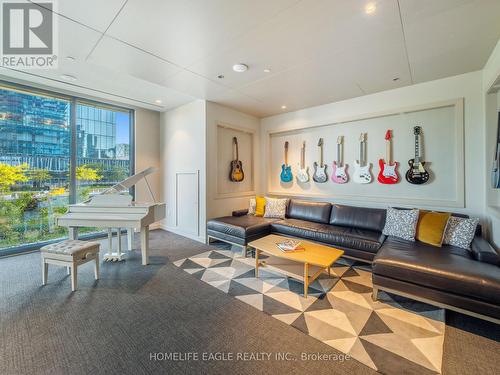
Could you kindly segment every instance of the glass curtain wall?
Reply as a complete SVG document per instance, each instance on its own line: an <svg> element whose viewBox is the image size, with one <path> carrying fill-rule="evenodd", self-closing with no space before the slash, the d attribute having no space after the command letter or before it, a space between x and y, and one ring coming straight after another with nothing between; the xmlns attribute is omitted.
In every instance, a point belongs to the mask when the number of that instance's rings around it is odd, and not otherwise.
<svg viewBox="0 0 500 375"><path fill-rule="evenodd" d="M56 225L56 217L65 213L70 202L80 202L132 174L131 151L131 126L132 115L131 111L89 102L83 102L76 98L48 94L16 87L0 85L0 255L7 250L28 248L32 244L67 237L67 230ZM75 168L75 181L71 181L71 168ZM76 106L76 119L71 118L73 106ZM76 196L71 196L71 191L76 191ZM71 143L73 133L76 139Z"/></svg>

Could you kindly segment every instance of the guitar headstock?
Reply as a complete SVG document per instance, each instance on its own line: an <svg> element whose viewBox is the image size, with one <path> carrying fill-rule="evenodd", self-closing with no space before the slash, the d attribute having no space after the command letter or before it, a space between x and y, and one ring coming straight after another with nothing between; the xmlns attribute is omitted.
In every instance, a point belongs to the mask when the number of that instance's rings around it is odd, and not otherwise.
<svg viewBox="0 0 500 375"><path fill-rule="evenodd" d="M233 137L233 144L236 145L238 144L237 139L237 137Z"/></svg>
<svg viewBox="0 0 500 375"><path fill-rule="evenodd" d="M337 140L337 144L342 144L343 142L343 136L338 136Z"/></svg>
<svg viewBox="0 0 500 375"><path fill-rule="evenodd" d="M320 147L323 146L323 138L320 138L318 142L318 146Z"/></svg>
<svg viewBox="0 0 500 375"><path fill-rule="evenodd" d="M421 127L419 126L415 126L414 129L414 135L417 136L421 135L422 131Z"/></svg>
<svg viewBox="0 0 500 375"><path fill-rule="evenodd" d="M289 144L289 143L290 142L286 141L284 146L286 150L287 148L288 150Z"/></svg>
<svg viewBox="0 0 500 375"><path fill-rule="evenodd" d="M392 131L389 129L386 131L385 140L391 140L392 136Z"/></svg>
<svg viewBox="0 0 500 375"><path fill-rule="evenodd" d="M365 142L366 138L366 133L361 133L359 139L360 142Z"/></svg>
<svg viewBox="0 0 500 375"><path fill-rule="evenodd" d="M305 149L306 145L306 143L307 142L303 141L302 146L303 149Z"/></svg>

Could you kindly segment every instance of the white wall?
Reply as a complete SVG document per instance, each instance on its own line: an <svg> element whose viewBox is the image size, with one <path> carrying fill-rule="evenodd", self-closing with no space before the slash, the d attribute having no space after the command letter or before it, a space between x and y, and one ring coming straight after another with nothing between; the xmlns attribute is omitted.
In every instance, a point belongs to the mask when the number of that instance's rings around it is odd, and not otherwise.
<svg viewBox="0 0 500 375"><path fill-rule="evenodd" d="M229 165L225 165L217 166L218 154L218 147L231 147L231 144L221 145L217 145L217 130L218 124L222 124L239 129L246 130L254 133L253 152L254 158L253 165L255 190L260 184L260 151L259 153L260 122L258 118L248 115L227 107L211 102L207 102L206 108L207 140L207 219L223 216L230 215L233 210L239 209L248 208L249 197L254 194L234 194L229 197L224 197L217 193L217 168L223 168L228 169ZM243 170L249 170L249 166L243 165ZM251 176L247 174L244 179L249 179Z"/></svg>
<svg viewBox="0 0 500 375"><path fill-rule="evenodd" d="M167 209L167 216L162 224L163 228L179 234L188 236L194 239L204 242L206 230L205 224L206 220L206 122L205 115L207 103L203 100L197 100L172 110L162 113L160 117L160 135L159 139L162 174L161 180L162 198L166 203ZM176 211L176 173L195 172L199 171L199 216L198 220L199 230L199 236L194 237L183 232L176 227L175 215Z"/></svg>
<svg viewBox="0 0 500 375"><path fill-rule="evenodd" d="M135 132L135 171L138 172L150 167L154 167L159 168L157 172L148 177L148 181L157 201L160 201L161 193L160 143L160 113L145 109L136 109L135 112L134 128ZM136 187L136 201L143 202L149 202L152 200L148 189L144 181L140 181Z"/></svg>
<svg viewBox="0 0 500 375"><path fill-rule="evenodd" d="M261 181L261 190L268 192L267 179L269 171L267 167L268 153L268 137L266 133L270 131L299 129L340 122L344 119L362 117L381 112L385 112L400 108L405 108L462 98L464 98L465 166L465 209L452 209L480 217L484 221L485 205L485 169L480 166L485 166L485 156L483 151L485 146L484 117L482 87L482 71L457 76L387 91L343 101L305 109L262 119L261 138L262 155L261 160L261 169L262 175L267 177ZM381 203L377 206L387 206L387 203ZM353 202L348 202L354 205L361 203ZM335 201L333 196L328 200ZM433 207L437 209L443 209L443 207Z"/></svg>

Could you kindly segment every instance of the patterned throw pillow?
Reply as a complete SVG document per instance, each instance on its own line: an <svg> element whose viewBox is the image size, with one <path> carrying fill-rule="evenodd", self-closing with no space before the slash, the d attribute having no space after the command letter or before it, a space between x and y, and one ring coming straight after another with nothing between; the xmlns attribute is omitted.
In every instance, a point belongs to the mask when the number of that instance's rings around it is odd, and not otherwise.
<svg viewBox="0 0 500 375"><path fill-rule="evenodd" d="M287 204L288 199L278 199L270 198L266 197L266 204L264 217L267 218L279 218L284 219L286 214L286 210Z"/></svg>
<svg viewBox="0 0 500 375"><path fill-rule="evenodd" d="M249 201L249 204L248 215L255 215L256 207L256 200L255 198L251 198Z"/></svg>
<svg viewBox="0 0 500 375"><path fill-rule="evenodd" d="M476 229L479 222L479 218L469 219L456 217L452 217L449 218L447 226L444 235L443 244L447 244L455 246L466 249L470 249L470 245L475 235Z"/></svg>
<svg viewBox="0 0 500 375"><path fill-rule="evenodd" d="M386 222L383 230L383 234L397 237L402 238L409 241L415 241L416 228L419 216L419 210L415 209L403 209L387 208Z"/></svg>

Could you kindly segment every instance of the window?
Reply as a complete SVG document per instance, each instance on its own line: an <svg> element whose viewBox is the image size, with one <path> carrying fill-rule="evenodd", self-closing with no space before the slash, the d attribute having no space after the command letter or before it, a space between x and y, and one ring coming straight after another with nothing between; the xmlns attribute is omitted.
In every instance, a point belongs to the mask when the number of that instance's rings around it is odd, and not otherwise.
<svg viewBox="0 0 500 375"><path fill-rule="evenodd" d="M0 255L6 251L29 249L31 245L67 236L67 230L56 225L56 217L65 213L70 202L80 202L125 178L132 173L131 147L132 143L132 111L64 96L7 85L0 85ZM72 181L70 168L75 168L76 179ZM76 119L71 117L75 105ZM76 141L71 141L73 133Z"/></svg>

